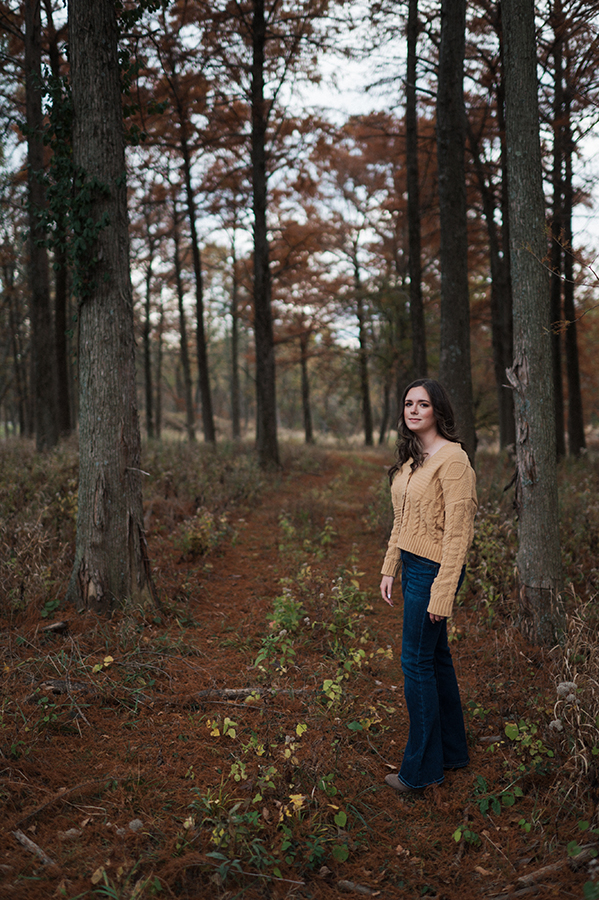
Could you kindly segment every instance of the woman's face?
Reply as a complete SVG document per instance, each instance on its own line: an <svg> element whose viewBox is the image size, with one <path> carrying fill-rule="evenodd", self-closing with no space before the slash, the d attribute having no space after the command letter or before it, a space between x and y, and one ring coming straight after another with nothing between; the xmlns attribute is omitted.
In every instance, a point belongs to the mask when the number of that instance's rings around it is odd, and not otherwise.
<svg viewBox="0 0 599 900"><path fill-rule="evenodd" d="M419 386L410 389L407 394L404 403L404 421L408 429L421 437L426 434L438 433L436 420L434 414L433 407L428 393L424 387Z"/></svg>

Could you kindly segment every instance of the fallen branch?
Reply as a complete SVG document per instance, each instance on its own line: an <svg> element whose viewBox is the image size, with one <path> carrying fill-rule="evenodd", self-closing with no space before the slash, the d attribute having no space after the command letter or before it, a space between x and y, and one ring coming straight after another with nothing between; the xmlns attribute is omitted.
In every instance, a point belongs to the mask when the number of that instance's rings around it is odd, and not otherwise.
<svg viewBox="0 0 599 900"><path fill-rule="evenodd" d="M555 863L545 866L532 872L517 878L515 883L519 888L515 890L505 890L498 894L489 895L488 900L507 900L513 898L524 897L530 894L538 892L538 882L555 874L568 865L576 867L587 862L596 856L598 844L589 844L582 847L575 857L560 860Z"/></svg>
<svg viewBox="0 0 599 900"><path fill-rule="evenodd" d="M42 633L54 633L58 634L67 632L69 627L69 622L66 620L52 623L42 628Z"/></svg>
<svg viewBox="0 0 599 900"><path fill-rule="evenodd" d="M582 846L576 856L561 860L518 878L516 883L525 886L533 883L555 873L568 864L577 866L586 862L597 855L597 844L590 844Z"/></svg>
<svg viewBox="0 0 599 900"><path fill-rule="evenodd" d="M337 886L340 890L368 896L379 896L381 892L364 885L362 885L345 880L337 881Z"/></svg>
<svg viewBox="0 0 599 900"><path fill-rule="evenodd" d="M47 679L40 683L38 687L40 691L54 694L71 693L72 690L87 693L97 694L97 690L88 684L80 682L74 682L69 679ZM37 699L37 695L33 695L32 699Z"/></svg>
<svg viewBox="0 0 599 900"><path fill-rule="evenodd" d="M13 834L19 843L38 858L44 866L51 866L55 867L56 863L35 843L20 830L15 830Z"/></svg>
<svg viewBox="0 0 599 900"><path fill-rule="evenodd" d="M116 780L111 776L106 776L102 778L81 783L71 788L62 788L49 799L32 811L20 819L15 824L16 827L27 824L30 820L38 815L45 809L60 800L63 800L74 793L95 787L107 781L111 781Z"/></svg>

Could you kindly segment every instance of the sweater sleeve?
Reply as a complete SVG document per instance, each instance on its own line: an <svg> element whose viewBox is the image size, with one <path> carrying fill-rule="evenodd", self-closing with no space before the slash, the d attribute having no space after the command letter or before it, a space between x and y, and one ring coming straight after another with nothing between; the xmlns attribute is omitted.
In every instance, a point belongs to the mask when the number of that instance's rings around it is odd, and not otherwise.
<svg viewBox="0 0 599 900"><path fill-rule="evenodd" d="M439 571L432 585L428 612L434 614L447 617L451 614L460 576L473 535L474 516L477 506L475 473L467 460L460 461L452 460L440 474L445 510L445 517L442 548L442 558Z"/></svg>
<svg viewBox="0 0 599 900"><path fill-rule="evenodd" d="M392 494L394 514L394 522L382 568L381 573L384 576L396 577L400 567L401 561L401 552L398 546L399 535L401 526L401 508L393 496L393 486L392 489Z"/></svg>

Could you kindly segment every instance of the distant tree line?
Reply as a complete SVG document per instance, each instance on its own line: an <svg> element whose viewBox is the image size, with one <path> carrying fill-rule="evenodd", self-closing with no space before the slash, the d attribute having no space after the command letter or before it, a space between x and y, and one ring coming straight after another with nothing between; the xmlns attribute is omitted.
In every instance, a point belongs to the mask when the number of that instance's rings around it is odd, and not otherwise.
<svg viewBox="0 0 599 900"><path fill-rule="evenodd" d="M119 597L153 592L140 516L138 396L148 438L162 436L165 408L189 440L239 439L253 415L258 456L263 467L279 465L279 423L302 429L306 441L359 419L365 445L385 441L399 414L398 399L407 380L431 371L450 389L466 449L474 460L478 431L496 429L501 448L522 444L527 368L537 353L548 358L551 391L536 400L552 423L541 439L551 458L579 454L585 449L585 419L595 415L596 366L589 350L595 331L586 255L573 230L574 210L590 197L576 170L597 106L598 4L554 0L538 5L458 0L354 3L341 0L212 0L123 2L76 0L67 9L52 0L0 2L2 155L0 207L0 407L4 430L33 437L43 451L78 427L82 470L78 547L70 594L76 602L103 608ZM319 60L337 53L340 82L352 76L352 57L363 60L384 44L389 58L404 46L406 63L386 63L387 109L341 117L299 101L319 78ZM126 562L105 547L100 556L89 552L115 515L128 529L111 537L129 546ZM535 220L523 228L513 183L535 190ZM513 80L514 36L526 33L527 74ZM530 308L522 306L530 276L518 265L522 256L542 274ZM513 119L515 84L527 84L522 129ZM522 342L522 324L535 310L534 347ZM520 181L517 161L521 152L534 169ZM281 379L295 396L281 396ZM106 35L96 48L88 36Z"/></svg>

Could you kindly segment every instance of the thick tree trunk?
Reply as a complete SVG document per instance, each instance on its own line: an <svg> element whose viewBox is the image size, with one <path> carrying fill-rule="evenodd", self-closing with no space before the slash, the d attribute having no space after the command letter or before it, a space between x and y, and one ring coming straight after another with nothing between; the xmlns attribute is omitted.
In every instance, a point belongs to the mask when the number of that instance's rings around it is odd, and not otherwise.
<svg viewBox="0 0 599 900"><path fill-rule="evenodd" d="M56 369L57 385L57 411L59 434L68 435L72 430L70 375L69 369L68 314L69 301L68 282L68 265L66 252L57 248L55 252L55 301L54 305Z"/></svg>
<svg viewBox="0 0 599 900"><path fill-rule="evenodd" d="M511 239L511 264L514 305L514 364L508 375L515 392L517 473L516 493L519 522L519 546L517 562L520 585L520 627L528 638L539 644L552 644L563 625L558 594L561 576L555 442L555 420L549 332L550 312L550 293L549 278L541 261L546 255L545 215L540 146L533 0L503 0L506 80L506 129Z"/></svg>
<svg viewBox="0 0 599 900"><path fill-rule="evenodd" d="M29 264L31 299L32 384L33 389L36 444L38 450L46 450L55 446L58 441L56 362L53 325L51 309L47 252L45 243L46 235L38 214L45 206L44 188L41 180L44 166L42 124L41 25L39 0L24 0L25 34L25 75L28 165L27 169L29 220Z"/></svg>
<svg viewBox="0 0 599 900"><path fill-rule="evenodd" d="M173 224L174 260L179 319L180 347L180 356L183 373L183 381L186 416L186 429L188 440L193 443L196 439L195 432L195 420L191 371L187 339L187 325L183 301L184 297L181 266L178 211L176 200L173 200Z"/></svg>
<svg viewBox="0 0 599 900"><path fill-rule="evenodd" d="M563 178L562 174L564 154L563 129L564 105L563 76L563 49L564 19L561 7L561 0L556 0L552 13L554 36L553 58L554 62L553 137L552 205L550 258L551 276L551 322L555 323L550 336L556 424L556 452L559 460L565 455L565 438L561 341L561 330L558 324L563 319L562 310L562 267L564 232L563 209Z"/></svg>
<svg viewBox="0 0 599 900"><path fill-rule="evenodd" d="M77 181L73 205L82 217L81 238L85 245L79 248L76 273L79 292L80 461L76 553L67 598L79 607L104 613L131 603L141 603L153 593L143 523L139 427L136 401L133 308L129 269L126 173L117 41L118 37L115 6L112 0L69 0L69 39L74 118L73 147Z"/></svg>
<svg viewBox="0 0 599 900"><path fill-rule="evenodd" d="M470 352L470 319L467 259L468 247L464 153L465 149L466 123L463 93L463 70L465 46L465 0L443 0L441 14L441 42L439 64L437 103L437 147L441 238L440 243L441 285L441 338L439 376L452 398L459 431L469 457L473 461L476 447Z"/></svg>
<svg viewBox="0 0 599 900"><path fill-rule="evenodd" d="M573 237L572 228L573 196L572 171L572 157L573 149L570 119L570 102L568 93L565 105L566 114L564 134L565 160L564 186L564 317L567 322L565 334L565 349L568 392L568 449L571 456L579 456L586 446L581 388L577 335L576 314L574 298L574 275L573 266L574 260L572 244Z"/></svg>
<svg viewBox="0 0 599 900"><path fill-rule="evenodd" d="M252 38L253 42L251 92L251 111L252 119L251 152L254 224L254 325L256 356L256 398L257 416L256 433L258 454L261 467L279 466L279 456L277 432L275 354L271 299L271 278L266 214L267 201L266 133L268 117L268 107L264 95L264 76L266 33L264 0L253 0Z"/></svg>
<svg viewBox="0 0 599 900"><path fill-rule="evenodd" d="M506 384L506 370L512 366L513 358L513 311L510 257L510 240L507 159L505 136L505 71L503 55L504 46L501 19L499 23L501 66L501 75L498 86L497 97L497 110L501 149L501 245L502 251L500 283L498 319L498 331L500 336L502 363L501 381L504 385L500 400L500 433L503 437L501 447L515 447L516 438L513 393ZM502 8L499 4L499 16Z"/></svg>
<svg viewBox="0 0 599 900"><path fill-rule="evenodd" d="M68 281L67 230L65 217L59 215L55 223L55 236L53 242L55 281L54 316L57 393L57 407L58 427L60 435L69 435L72 429L71 400L71 385L69 359L68 322L69 298ZM52 77L58 83L61 76L58 36L54 26L51 0L43 0L47 20L48 48Z"/></svg>
<svg viewBox="0 0 599 900"><path fill-rule="evenodd" d="M417 112L416 78L417 74L418 0L409 0L407 32L407 65L405 122L406 136L406 169L408 204L408 234L410 293L410 314L412 338L412 365L414 378L423 377L427 374L426 334L422 293L421 248L421 229L419 185Z"/></svg>

